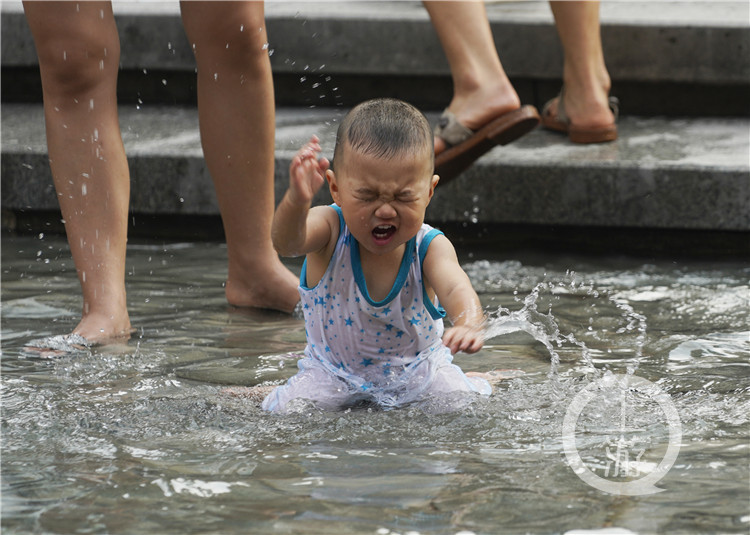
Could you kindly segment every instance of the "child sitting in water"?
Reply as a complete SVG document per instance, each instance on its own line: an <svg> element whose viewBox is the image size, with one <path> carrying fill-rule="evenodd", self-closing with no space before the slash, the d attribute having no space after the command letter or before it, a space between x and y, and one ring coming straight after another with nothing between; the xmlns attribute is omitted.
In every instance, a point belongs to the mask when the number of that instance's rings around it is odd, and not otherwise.
<svg viewBox="0 0 750 535"><path fill-rule="evenodd" d="M490 395L492 388L482 374L466 374L451 362L455 351L476 352L483 346L483 310L469 279L460 266L452 243L439 231L422 222L439 177L434 174L433 136L426 118L413 106L394 99L376 99L359 104L344 118L337 132L333 169L325 158L318 158L321 149L316 136L294 156L290 168L290 185L275 213L272 232L273 244L282 256L306 255L299 286L305 322L307 342L304 357L298 363L299 371L283 385L274 388L261 404L264 410L285 412L294 399L310 400L323 409L334 410L369 402L386 409L451 393ZM311 208L312 198L327 179L335 205ZM442 318L447 314L454 326L444 330Z"/></svg>

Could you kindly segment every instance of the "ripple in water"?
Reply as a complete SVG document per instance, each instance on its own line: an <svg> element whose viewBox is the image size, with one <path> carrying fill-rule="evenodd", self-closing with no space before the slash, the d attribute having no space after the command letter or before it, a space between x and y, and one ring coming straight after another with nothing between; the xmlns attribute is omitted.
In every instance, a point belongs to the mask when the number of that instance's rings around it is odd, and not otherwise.
<svg viewBox="0 0 750 535"><path fill-rule="evenodd" d="M132 321L142 329L129 343L107 348L90 348L44 360L23 350L28 341L69 331L78 311L76 273L61 267L67 254L36 257L36 239L3 239L2 496L4 533L156 532L161 533L246 532L249 525L257 532L320 533L432 533L559 532L615 526L634 532L745 533L750 525L748 481L750 390L750 332L747 327L749 269L737 264L710 265L638 264L630 259L604 264L591 259L493 262L485 259L465 266L488 312L486 347L476 355L458 355L455 362L469 372L508 367L525 372L499 384L494 395L452 413L434 415L416 407L386 412L370 409L325 413L303 404L297 413L282 417L261 412L257 405L226 393L226 386L281 381L295 372L294 359L304 345L304 329L299 320L281 315L239 312L227 307L223 298L224 248L211 244L140 244L129 249L129 295ZM678 460L660 484L666 491L653 496L623 498L599 492L578 479L566 462L560 428L571 400L587 386L615 373L643 376L669 395L681 419L683 436ZM605 448L620 436L648 445L635 466L647 471L663 451L669 431L653 399L644 393L603 389L577 421L577 441L583 460L600 475L614 478L614 465ZM628 396L625 426L621 426L624 395ZM47 236L52 252L65 248Z"/></svg>

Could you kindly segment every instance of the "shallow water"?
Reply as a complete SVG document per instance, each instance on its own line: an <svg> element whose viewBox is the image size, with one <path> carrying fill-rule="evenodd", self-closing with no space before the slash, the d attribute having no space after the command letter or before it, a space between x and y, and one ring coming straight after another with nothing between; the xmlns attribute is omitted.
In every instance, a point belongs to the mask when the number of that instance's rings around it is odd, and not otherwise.
<svg viewBox="0 0 750 535"><path fill-rule="evenodd" d="M58 237L3 237L2 250L2 533L158 533L441 534L550 533L617 528L637 533L747 533L750 528L750 269L744 263L705 263L522 254L505 259L466 254L462 259L490 316L486 347L476 355L457 355L455 362L466 370L515 369L523 372L497 386L494 395L457 413L435 414L414 408L385 412L372 409L323 414L309 407L285 417L262 413L255 404L227 393L226 386L280 380L294 373L294 357L304 346L303 322L280 314L232 309L224 301L225 247L209 243L132 243L128 252L128 299L136 335L126 344L43 357L23 349L32 340L69 331L78 318L79 288L65 242ZM657 394L665 394L679 417L678 456L656 484L663 492L643 495L610 494L592 486L574 473L564 447L563 423L580 392L597 385L595 398L582 408L574 427L574 448L589 471L621 488L653 471L676 437ZM642 378L654 384L655 390L618 386L621 376ZM612 456L617 442L630 457Z"/></svg>

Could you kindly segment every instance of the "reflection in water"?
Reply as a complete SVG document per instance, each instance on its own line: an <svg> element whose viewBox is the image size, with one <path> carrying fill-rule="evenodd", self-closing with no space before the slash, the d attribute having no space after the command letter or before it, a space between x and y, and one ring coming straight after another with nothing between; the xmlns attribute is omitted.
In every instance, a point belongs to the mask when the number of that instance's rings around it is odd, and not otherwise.
<svg viewBox="0 0 750 535"><path fill-rule="evenodd" d="M281 314L233 309L223 300L224 248L214 244L130 244L127 277L131 319L139 331L128 343L100 348L82 348L47 359L24 348L31 340L67 332L76 324L79 288L64 240L49 238L4 238L2 262L2 522L3 533L407 533L431 534L564 531L618 527L635 532L746 533L750 527L748 480L750 391L749 269L739 264L644 263L631 259L535 258L475 261L465 266L489 314L486 347L477 355L457 355L456 362L468 372L507 367L525 372L499 385L495 394L459 413L428 415L415 408L386 412L369 409L325 414L308 407L290 416L268 415L246 400L228 395L224 387L281 381L294 374L296 356L304 346L304 323ZM573 473L563 454L561 427L568 405L583 388L609 373L642 376L670 395L682 422L682 442L676 463L658 485L666 490L655 495L620 497L591 488ZM576 429L576 446L585 466L602 477L624 482L650 470L664 454L670 434L657 405L640 391L621 393L603 390L580 416Z"/></svg>

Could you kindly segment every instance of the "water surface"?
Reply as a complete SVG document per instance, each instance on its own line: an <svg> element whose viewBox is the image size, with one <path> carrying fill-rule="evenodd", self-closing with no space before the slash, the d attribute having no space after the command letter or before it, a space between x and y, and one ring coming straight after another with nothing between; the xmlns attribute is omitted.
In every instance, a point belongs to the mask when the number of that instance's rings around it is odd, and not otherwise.
<svg viewBox="0 0 750 535"><path fill-rule="evenodd" d="M457 355L455 362L467 370L513 369L522 371L498 386L494 395L457 413L433 414L414 408L385 412L370 409L324 414L310 407L285 417L263 413L255 404L227 393L227 387L282 380L294 373L296 356L304 346L304 323L287 315L229 308L223 296L226 248L214 243L131 243L128 249L127 280L131 319L138 331L128 343L43 357L23 349L32 340L69 331L78 320L79 288L65 242L57 236L2 238L2 533L157 533L442 534L549 533L616 528L636 533L747 533L750 527L750 343L749 267L739 262L702 263L532 254L501 256L465 252L461 257L490 317L486 346L478 355ZM682 430L677 461L657 484L663 492L639 496L611 495L584 483L569 466L563 447L562 422L574 398L588 385L621 373L644 378L668 395L678 414ZM668 422L649 392L603 388L581 414L575 429L577 451L590 471L617 483L636 480L660 462L671 438ZM624 437L631 441L630 465L612 459L613 443Z"/></svg>

